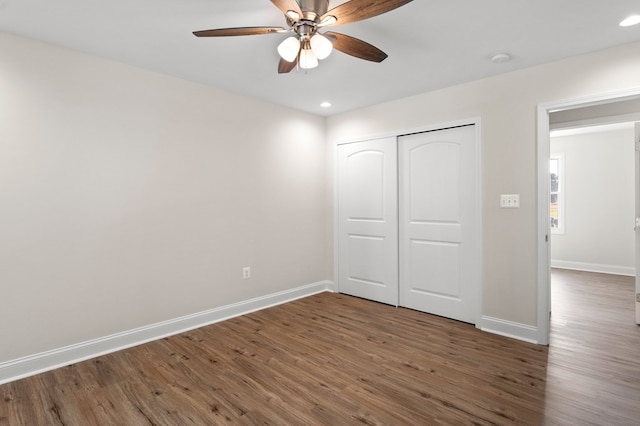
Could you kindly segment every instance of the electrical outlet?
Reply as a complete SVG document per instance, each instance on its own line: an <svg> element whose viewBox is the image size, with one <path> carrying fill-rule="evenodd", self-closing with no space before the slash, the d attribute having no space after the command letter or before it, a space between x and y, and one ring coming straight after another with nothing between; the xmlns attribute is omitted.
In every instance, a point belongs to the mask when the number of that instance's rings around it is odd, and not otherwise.
<svg viewBox="0 0 640 426"><path fill-rule="evenodd" d="M245 280L250 278L251 276L251 271L250 267L243 267L242 273L243 277Z"/></svg>
<svg viewBox="0 0 640 426"><path fill-rule="evenodd" d="M519 208L520 206L520 195L518 194L501 194L500 197L500 208Z"/></svg>

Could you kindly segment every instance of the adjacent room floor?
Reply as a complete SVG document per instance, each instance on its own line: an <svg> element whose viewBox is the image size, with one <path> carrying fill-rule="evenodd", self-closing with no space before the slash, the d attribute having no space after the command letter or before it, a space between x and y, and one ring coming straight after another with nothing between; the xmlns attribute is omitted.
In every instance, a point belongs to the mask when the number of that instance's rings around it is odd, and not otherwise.
<svg viewBox="0 0 640 426"><path fill-rule="evenodd" d="M552 302L551 331L546 386L546 418L554 424L640 425L640 326L635 324L635 278L631 277L554 269L552 273Z"/></svg>
<svg viewBox="0 0 640 426"><path fill-rule="evenodd" d="M552 344L549 348L482 332L470 325L402 308L397 308L344 295L324 293L18 381L0 387L0 425L94 425L329 424L413 424L580 424L625 425L638 424L640 417L640 328L633 323L633 279L589 273L553 270Z"/></svg>

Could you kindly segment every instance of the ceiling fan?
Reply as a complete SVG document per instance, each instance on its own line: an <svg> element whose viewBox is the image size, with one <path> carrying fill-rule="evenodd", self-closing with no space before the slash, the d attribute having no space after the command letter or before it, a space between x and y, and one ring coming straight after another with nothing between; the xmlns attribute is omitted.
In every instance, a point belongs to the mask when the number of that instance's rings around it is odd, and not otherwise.
<svg viewBox="0 0 640 426"><path fill-rule="evenodd" d="M280 27L249 27L227 28L196 31L192 33L198 37L217 37L255 35L277 33L295 33L284 41L277 47L281 58L278 67L278 73L290 73L298 64L303 70L318 67L318 61L326 58L334 49L358 58L375 62L382 62L388 55L371 44L350 36L332 31L320 32L325 27L350 23L373 17L391 11L408 3L413 0L350 0L329 10L329 0L270 0L274 5L284 13L288 28Z"/></svg>

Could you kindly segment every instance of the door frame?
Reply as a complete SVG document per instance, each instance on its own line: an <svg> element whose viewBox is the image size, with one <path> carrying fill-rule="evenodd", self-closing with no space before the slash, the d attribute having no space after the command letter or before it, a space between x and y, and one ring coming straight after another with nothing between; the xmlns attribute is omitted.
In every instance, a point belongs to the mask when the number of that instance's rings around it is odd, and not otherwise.
<svg viewBox="0 0 640 426"><path fill-rule="evenodd" d="M333 230L334 288L336 292L340 292L339 273L339 252L338 248L339 238L338 194L337 190L338 160L337 146L340 145L393 137L397 138L401 136L447 129L450 128L471 125L475 126L475 155L477 179L475 181L476 201L474 199L476 223L478 235L475 262L474 266L480 278L476 308L476 315L475 328L482 328L483 304L484 272L483 265L483 223L482 210L483 190L482 147L482 136L481 117L472 117L464 119L410 128L400 128L392 131L376 133L355 138L335 140L333 146L333 181Z"/></svg>
<svg viewBox="0 0 640 426"><path fill-rule="evenodd" d="M635 241L635 264L636 268L635 281L635 290L634 294L635 298L635 320L636 324L640 325L640 274L637 272L640 267L640 239L638 222L640 217L640 133L640 120L634 122L634 141L635 149L634 153L635 173L635 211L634 227Z"/></svg>
<svg viewBox="0 0 640 426"><path fill-rule="evenodd" d="M549 341L551 307L550 294L550 237L551 233L549 220L550 214L549 202L550 198L549 165L550 151L550 113L592 106L609 104L624 101L640 99L640 87L615 92L538 104L537 109L537 234L536 242L537 264L536 274L537 290L537 344L548 345Z"/></svg>

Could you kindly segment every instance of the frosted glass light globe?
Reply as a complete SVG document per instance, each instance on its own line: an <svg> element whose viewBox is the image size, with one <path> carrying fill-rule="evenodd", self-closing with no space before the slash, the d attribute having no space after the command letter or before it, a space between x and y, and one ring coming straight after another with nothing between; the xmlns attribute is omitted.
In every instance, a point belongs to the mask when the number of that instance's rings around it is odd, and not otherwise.
<svg viewBox="0 0 640 426"><path fill-rule="evenodd" d="M300 67L304 69L310 69L314 68L318 66L318 60L314 53L311 49L304 49L300 52L300 56L299 63Z"/></svg>
<svg viewBox="0 0 640 426"><path fill-rule="evenodd" d="M300 42L297 37L289 37L282 42L277 48L278 52L283 59L288 62L294 62L296 59L300 50Z"/></svg>
<svg viewBox="0 0 640 426"><path fill-rule="evenodd" d="M318 60L322 60L328 57L331 53L333 49L332 43L324 36L318 33L317 33L310 39L310 46Z"/></svg>

